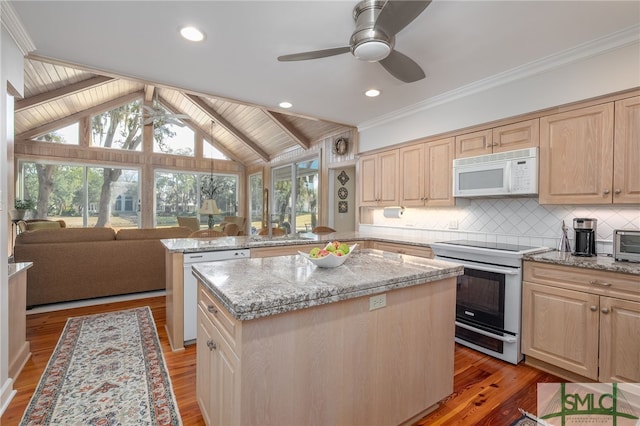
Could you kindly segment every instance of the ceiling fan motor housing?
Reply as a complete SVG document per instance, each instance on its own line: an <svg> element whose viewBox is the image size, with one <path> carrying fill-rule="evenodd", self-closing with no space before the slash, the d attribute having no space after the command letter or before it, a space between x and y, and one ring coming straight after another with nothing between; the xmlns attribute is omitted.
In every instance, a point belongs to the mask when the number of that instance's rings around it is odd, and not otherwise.
<svg viewBox="0 0 640 426"><path fill-rule="evenodd" d="M352 35L350 40L351 52L356 58L369 62L377 62L387 57L393 49L394 45L394 37L390 37L379 29L375 28L375 22L386 1L379 0L363 0L354 7L353 16L356 23L356 30Z"/></svg>

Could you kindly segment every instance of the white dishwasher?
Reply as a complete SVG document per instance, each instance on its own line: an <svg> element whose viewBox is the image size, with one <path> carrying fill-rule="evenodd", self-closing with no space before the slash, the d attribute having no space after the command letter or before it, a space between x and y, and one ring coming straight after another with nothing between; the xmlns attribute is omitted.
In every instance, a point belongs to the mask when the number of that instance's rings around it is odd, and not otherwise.
<svg viewBox="0 0 640 426"><path fill-rule="evenodd" d="M191 253L187 253L183 255L184 271L183 277L184 289L184 344L194 343L197 335L197 280L192 273L192 266L195 264L228 260L250 258L250 249L239 249L237 250L228 250L205 252Z"/></svg>

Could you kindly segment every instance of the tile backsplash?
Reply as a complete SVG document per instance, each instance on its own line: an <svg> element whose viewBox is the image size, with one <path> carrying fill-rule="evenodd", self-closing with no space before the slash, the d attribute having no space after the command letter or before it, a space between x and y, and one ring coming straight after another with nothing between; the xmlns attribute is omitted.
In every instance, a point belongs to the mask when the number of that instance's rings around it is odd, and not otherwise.
<svg viewBox="0 0 640 426"><path fill-rule="evenodd" d="M382 209L372 209L372 223L360 225L360 230L410 236L421 236L429 240L468 239L557 248L561 235L561 226L563 219L568 228L568 235L573 249L574 245L573 218L579 217L597 218L597 252L601 254L612 254L612 237L614 229L640 229L640 209L638 205L588 206L540 205L535 198L503 198L501 199L472 199L460 206L444 208L406 208L401 219L384 218Z"/></svg>

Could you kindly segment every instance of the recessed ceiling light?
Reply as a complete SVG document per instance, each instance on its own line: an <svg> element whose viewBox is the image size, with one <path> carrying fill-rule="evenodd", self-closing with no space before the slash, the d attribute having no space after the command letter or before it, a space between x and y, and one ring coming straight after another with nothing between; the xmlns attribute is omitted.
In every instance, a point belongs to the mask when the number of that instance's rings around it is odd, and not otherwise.
<svg viewBox="0 0 640 426"><path fill-rule="evenodd" d="M371 97L376 97L380 95L380 91L376 89L370 89L365 92L365 94L366 96Z"/></svg>
<svg viewBox="0 0 640 426"><path fill-rule="evenodd" d="M192 26L187 26L180 29L180 33L182 37L190 41L198 42L204 40L204 33L198 29Z"/></svg>
<svg viewBox="0 0 640 426"><path fill-rule="evenodd" d="M292 107L293 106L292 103L285 101L281 102L280 101L279 105L282 109L283 108L287 109Z"/></svg>

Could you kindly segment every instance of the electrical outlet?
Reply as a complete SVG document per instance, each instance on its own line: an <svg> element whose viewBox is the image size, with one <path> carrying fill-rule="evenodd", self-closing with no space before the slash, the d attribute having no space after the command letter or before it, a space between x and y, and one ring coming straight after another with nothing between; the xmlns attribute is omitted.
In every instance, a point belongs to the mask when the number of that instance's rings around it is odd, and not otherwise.
<svg viewBox="0 0 640 426"><path fill-rule="evenodd" d="M451 229L458 229L458 221L455 219L453 219L449 221L449 225L448 228Z"/></svg>
<svg viewBox="0 0 640 426"><path fill-rule="evenodd" d="M370 311L377 309L382 308L386 306L386 294L379 294L381 295L377 295L370 297L370 304L369 302Z"/></svg>

